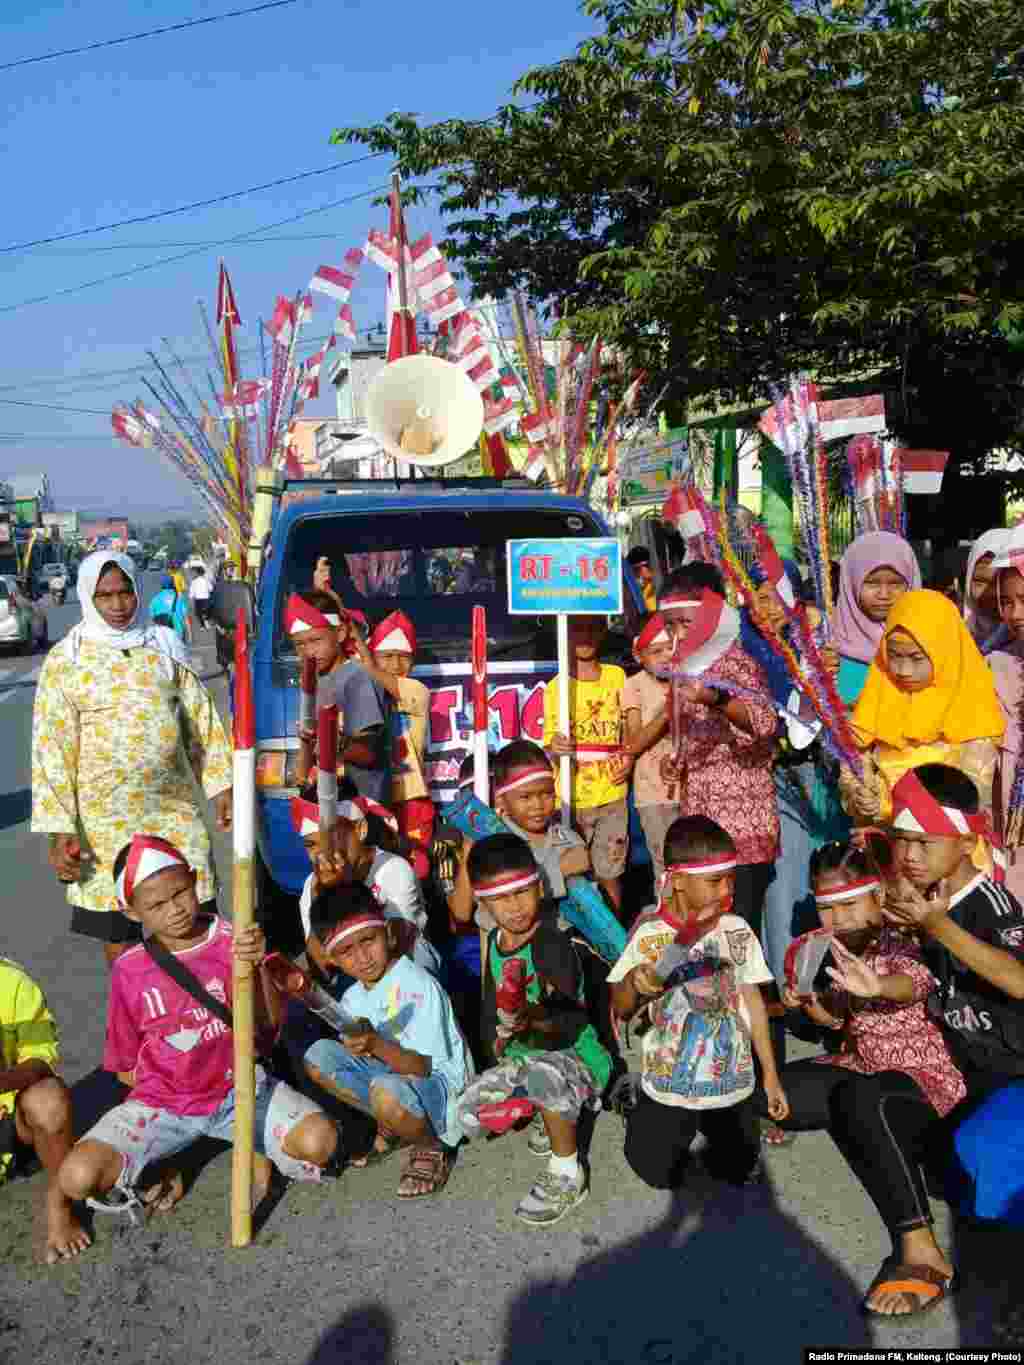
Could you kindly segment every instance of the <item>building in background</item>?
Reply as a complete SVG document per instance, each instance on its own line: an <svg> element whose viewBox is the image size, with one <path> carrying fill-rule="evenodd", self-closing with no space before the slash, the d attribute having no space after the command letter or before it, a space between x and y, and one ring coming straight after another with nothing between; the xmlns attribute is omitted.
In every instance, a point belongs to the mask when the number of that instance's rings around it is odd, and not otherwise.
<svg viewBox="0 0 1024 1365"><path fill-rule="evenodd" d="M81 521L79 527L79 534L82 541L91 542L98 540L107 540L113 542L119 542L123 545L130 537L129 523L124 519L114 518Z"/></svg>

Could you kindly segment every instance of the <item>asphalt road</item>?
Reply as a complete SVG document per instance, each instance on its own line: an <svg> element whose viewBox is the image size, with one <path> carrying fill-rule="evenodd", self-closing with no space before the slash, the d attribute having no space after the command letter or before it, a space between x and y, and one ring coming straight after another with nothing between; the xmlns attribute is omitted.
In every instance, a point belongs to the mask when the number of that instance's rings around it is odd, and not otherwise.
<svg viewBox="0 0 1024 1365"><path fill-rule="evenodd" d="M757 1191L724 1191L699 1176L676 1197L646 1189L621 1158L621 1120L602 1114L593 1133L591 1199L551 1230L531 1230L513 1218L513 1208L538 1169L521 1133L463 1148L446 1191L415 1203L396 1200L397 1159L324 1186L289 1186L246 1252L227 1248L230 1160L222 1148L206 1163L178 1211L136 1231L108 1219L96 1225L96 1245L75 1263L49 1270L35 1264L31 1223L43 1178L19 1179L0 1189L0 1361L20 1362L228 1362L258 1360L354 1365L708 1365L800 1361L804 1348L1007 1346L999 1325L1016 1292L1021 1237L997 1228L954 1227L945 1205L935 1203L940 1235L969 1275L965 1292L916 1323L877 1331L858 1314L860 1296L888 1250L880 1223L825 1135L802 1135L790 1148L767 1153L769 1182ZM31 714L41 657L0 659L0 859L5 897L1 950L23 963L44 986L61 1027L66 1079L73 1082L96 1066L102 1049L106 977L97 945L67 933L68 908L45 862L44 840L29 833ZM79 616L75 603L50 610L50 637L57 640ZM214 674L212 638L198 652L201 668ZM223 678L209 682L223 704ZM221 874L231 870L220 843Z"/></svg>

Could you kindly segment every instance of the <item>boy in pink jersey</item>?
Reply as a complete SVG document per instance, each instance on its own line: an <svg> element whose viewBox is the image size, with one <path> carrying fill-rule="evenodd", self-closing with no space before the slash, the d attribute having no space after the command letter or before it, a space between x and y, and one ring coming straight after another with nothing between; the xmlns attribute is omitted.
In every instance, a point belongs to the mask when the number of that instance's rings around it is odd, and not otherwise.
<svg viewBox="0 0 1024 1365"><path fill-rule="evenodd" d="M106 1114L71 1150L60 1169L60 1186L68 1198L96 1200L92 1206L104 1211L139 1207L135 1186L146 1165L177 1153L202 1136L232 1141L234 1118L232 1029L174 979L153 959L144 943L119 956L111 973L104 1066L132 1088L127 1100ZM196 875L174 845L153 836L136 835L115 861L114 872L122 912L142 924L148 938L178 959L214 999L229 1008L233 958L259 964L264 956L263 933L257 926L235 935L225 920L201 914L195 888ZM291 1179L316 1180L341 1157L341 1137L335 1124L311 1101L256 1067L255 1202L267 1191L271 1163ZM265 972L260 972L262 991L257 993L257 1028L268 1027L277 1004Z"/></svg>

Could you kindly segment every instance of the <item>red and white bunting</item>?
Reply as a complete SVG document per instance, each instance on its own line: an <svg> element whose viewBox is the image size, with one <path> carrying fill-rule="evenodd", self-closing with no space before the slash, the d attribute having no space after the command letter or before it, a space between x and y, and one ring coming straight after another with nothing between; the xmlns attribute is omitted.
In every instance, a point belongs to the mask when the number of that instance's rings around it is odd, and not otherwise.
<svg viewBox="0 0 1024 1365"><path fill-rule="evenodd" d="M519 417L516 402L508 397L496 401L484 395L484 430L489 437L503 431L517 422Z"/></svg>
<svg viewBox="0 0 1024 1365"><path fill-rule="evenodd" d="M896 454L902 466L904 493L909 494L938 494L941 490L944 472L950 452L934 450L917 450L897 448Z"/></svg>
<svg viewBox="0 0 1024 1365"><path fill-rule="evenodd" d="M531 482L537 482L544 473L546 469L544 448L539 446L530 446L522 472Z"/></svg>
<svg viewBox="0 0 1024 1365"><path fill-rule="evenodd" d="M277 344L286 347L290 346L294 332L295 324L295 309L293 303L283 296L278 296L274 313L266 328Z"/></svg>
<svg viewBox="0 0 1024 1365"><path fill-rule="evenodd" d="M255 410L263 396L269 391L271 384L270 379L259 379L255 380L242 380L237 383L233 392L226 395L221 399L222 416L231 419L240 417Z"/></svg>
<svg viewBox="0 0 1024 1365"><path fill-rule="evenodd" d="M796 442L801 444L808 420L817 422L821 440L826 443L858 435L882 431L885 427L884 395L878 394L849 399L831 400L820 400L816 384L800 385L802 402L794 405L792 390L787 392L783 401L786 427L793 427ZM758 424L761 431L776 444L780 444L781 438L776 409L774 405L763 413Z"/></svg>
<svg viewBox="0 0 1024 1365"><path fill-rule="evenodd" d="M364 251L359 248L352 248L346 253L342 270L322 264L310 279L309 290L323 293L341 303L348 302L355 279L364 258Z"/></svg>
<svg viewBox="0 0 1024 1365"><path fill-rule="evenodd" d="M313 317L313 300L312 293L308 291L303 297L299 307L298 316L299 322L304 322L311 321Z"/></svg>
<svg viewBox="0 0 1024 1365"><path fill-rule="evenodd" d="M553 423L540 414L530 413L521 417L520 426L531 445L541 443L552 435Z"/></svg>
<svg viewBox="0 0 1024 1365"><path fill-rule="evenodd" d="M342 337L354 341L356 337L355 322L350 305L346 303L340 309L332 331L332 335L328 343L328 349L335 345L338 337Z"/></svg>
<svg viewBox="0 0 1024 1365"><path fill-rule="evenodd" d="M117 436L131 445L141 448L146 445L149 439L145 426L130 413L114 411L111 417L111 424L114 431Z"/></svg>

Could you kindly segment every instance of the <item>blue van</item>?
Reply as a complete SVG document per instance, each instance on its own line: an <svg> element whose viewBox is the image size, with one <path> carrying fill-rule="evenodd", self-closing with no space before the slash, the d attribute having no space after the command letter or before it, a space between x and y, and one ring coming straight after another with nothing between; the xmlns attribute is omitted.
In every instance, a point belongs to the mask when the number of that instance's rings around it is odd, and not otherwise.
<svg viewBox="0 0 1024 1365"><path fill-rule="evenodd" d="M298 668L292 642L281 626L284 605L291 592L310 588L317 559L326 554L332 568L332 586L348 608L361 610L372 623L396 608L407 613L417 628L418 650L415 674L431 691L425 777L439 809L455 795L460 764L470 745L470 658L472 606L483 605L487 612L489 696L492 747L522 735L540 740L543 722L543 687L556 672L555 618L510 616L507 609L506 542L511 539L610 535L602 519L581 499L533 491L526 481L419 479L399 485L377 481L298 481L287 484L268 540L254 601L251 652L256 716L259 889L265 917L268 899L296 897L309 870L308 857L290 822L289 799L295 794L294 765L297 752ZM609 640L608 660L626 660L642 600L638 587L627 570L624 618ZM217 591L214 609L225 624L245 585L230 583Z"/></svg>

